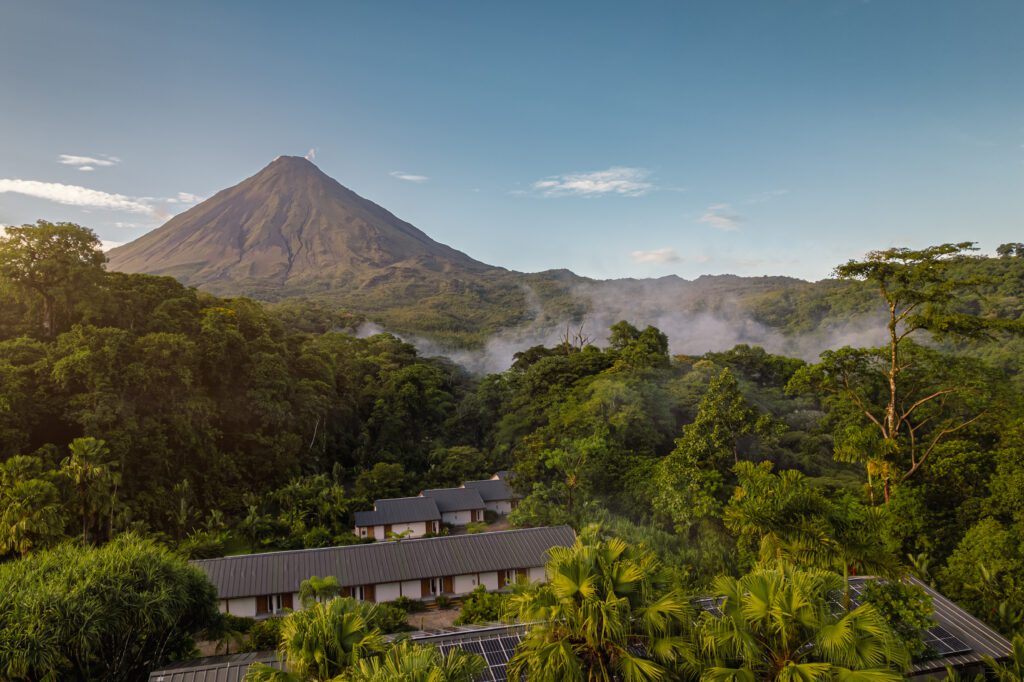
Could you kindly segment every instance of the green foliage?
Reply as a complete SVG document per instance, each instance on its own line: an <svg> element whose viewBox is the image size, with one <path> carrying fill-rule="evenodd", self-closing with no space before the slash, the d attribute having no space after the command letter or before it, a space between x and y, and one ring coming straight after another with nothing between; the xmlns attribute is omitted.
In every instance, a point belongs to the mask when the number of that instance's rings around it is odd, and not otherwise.
<svg viewBox="0 0 1024 682"><path fill-rule="evenodd" d="M341 587L336 577L330 576L321 577L314 575L300 583L299 598L303 608L309 608L312 604L328 600L338 596L341 592Z"/></svg>
<svg viewBox="0 0 1024 682"><path fill-rule="evenodd" d="M424 611L426 607L421 600L408 597L403 595L390 602L391 605L404 611L406 614Z"/></svg>
<svg viewBox="0 0 1024 682"><path fill-rule="evenodd" d="M659 680L685 655L686 643L677 636L689 619L689 605L679 592L668 589L661 565L649 550L629 545L618 538L601 539L593 528L582 533L572 548L552 548L546 569L547 583L533 585L509 597L509 613L524 622L539 621L527 634L509 665L509 678L516 679L525 674L529 680L548 681L580 679L610 681L614 679Z"/></svg>
<svg viewBox="0 0 1024 682"><path fill-rule="evenodd" d="M442 655L436 647L414 644L404 640L390 647L383 656L360 661L347 673L346 678L349 682L474 682L488 667L483 657L454 648Z"/></svg>
<svg viewBox="0 0 1024 682"><path fill-rule="evenodd" d="M382 603L376 605L373 615L371 619L371 624L379 629L382 633L389 634L411 630L413 629L408 624L408 611L392 604L386 603Z"/></svg>
<svg viewBox="0 0 1024 682"><path fill-rule="evenodd" d="M832 614L828 594L842 589L842 579L833 573L816 570L799 570L783 562L774 566L756 569L741 578L723 577L716 580L714 596L722 600L720 617L704 611L701 615L694 636L701 678L707 680L795 680L867 679L897 681L910 660L901 642L875 607L866 604L839 614Z"/></svg>
<svg viewBox="0 0 1024 682"><path fill-rule="evenodd" d="M190 654L194 646L192 635L214 624L218 619L215 590L199 570L187 565L184 560L151 542L126 534L97 549L67 544L0 565L0 677L13 680L72 679L137 680L156 667Z"/></svg>
<svg viewBox="0 0 1024 682"><path fill-rule="evenodd" d="M904 646L912 657L916 658L922 655L926 648L922 638L924 631L936 625L933 615L932 600L921 587L905 582L904 581L871 581L866 584L862 594L862 602L873 606L885 619L894 632L902 641Z"/></svg>
<svg viewBox="0 0 1024 682"><path fill-rule="evenodd" d="M240 650L245 652L274 650L279 646L283 624L285 617L270 617L258 621L250 628L248 640L243 645Z"/></svg>
<svg viewBox="0 0 1024 682"><path fill-rule="evenodd" d="M468 595L463 598L460 613L454 622L455 625L462 625L480 623L489 623L498 621L502 615L507 596L499 593L488 592L485 586L479 585Z"/></svg>

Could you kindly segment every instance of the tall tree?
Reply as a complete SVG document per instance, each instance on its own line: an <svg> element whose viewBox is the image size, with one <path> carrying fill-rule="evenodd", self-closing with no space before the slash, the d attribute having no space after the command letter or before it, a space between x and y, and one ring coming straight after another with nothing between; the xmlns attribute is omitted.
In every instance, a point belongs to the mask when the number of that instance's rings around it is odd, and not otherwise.
<svg viewBox="0 0 1024 682"><path fill-rule="evenodd" d="M933 419L915 419L919 413L944 408L949 401L973 390L969 382L954 381L926 383L929 390L913 390L916 379L907 373L915 366L908 357L913 335L919 332L956 339L981 337L997 329L1021 331L1024 323L985 318L968 310L963 303L985 283L985 279L967 275L957 268L972 258L970 252L977 250L972 241L933 246L918 250L899 248L869 252L864 260L852 260L834 269L836 277L864 282L876 288L883 303L887 343L881 351L844 349L823 355L822 363L799 371L793 380L794 389L810 385L844 396L878 435L876 451L862 456L882 480L885 499L889 500L892 480L902 481L915 474L941 439L972 424L980 414L960 415L922 443L919 432L921 422L931 423ZM881 382L872 388L879 396L869 396L864 382ZM892 461L900 456L910 461L897 470Z"/></svg>
<svg viewBox="0 0 1024 682"><path fill-rule="evenodd" d="M61 470L71 483L75 491L81 523L83 544L89 542L89 533L99 525L102 513L111 511L117 486L120 480L117 463L110 458L109 450L103 440L88 437L74 439L69 446L70 455L61 462Z"/></svg>
<svg viewBox="0 0 1024 682"><path fill-rule="evenodd" d="M66 326L70 318L71 308L76 300L81 300L101 279L106 258L100 249L100 241L92 230L70 223L51 223L40 220L34 225L6 228L5 234L0 237L0 279L8 281L24 294L38 299L40 306L40 324L43 337L53 337Z"/></svg>

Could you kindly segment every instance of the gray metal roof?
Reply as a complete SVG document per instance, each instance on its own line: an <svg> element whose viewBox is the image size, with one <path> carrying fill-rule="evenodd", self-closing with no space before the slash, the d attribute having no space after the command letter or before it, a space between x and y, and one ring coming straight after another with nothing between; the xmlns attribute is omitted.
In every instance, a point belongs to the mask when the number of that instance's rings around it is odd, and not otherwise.
<svg viewBox="0 0 1024 682"><path fill-rule="evenodd" d="M997 660L1005 659L1010 656L1012 650L1011 643L1004 637L923 582L911 577L912 582L922 587L933 600L934 617L940 627L948 631L969 647L971 651L922 661L915 663L908 674L912 676L923 676L927 674L944 672L947 665L960 670L980 664L983 656L987 655Z"/></svg>
<svg viewBox="0 0 1024 682"><path fill-rule="evenodd" d="M462 485L466 488L473 489L478 491L482 499L486 502L503 501L507 501L520 498L520 496L513 492L505 480L497 479L487 479L489 480L467 481Z"/></svg>
<svg viewBox="0 0 1024 682"><path fill-rule="evenodd" d="M264 651L194 659L180 662L150 673L149 682L242 682L250 666L255 663L263 663L279 670L285 670L284 661L279 659L274 651Z"/></svg>
<svg viewBox="0 0 1024 682"><path fill-rule="evenodd" d="M438 509L443 513L471 510L484 509L485 505L480 493L476 489L466 488L444 488L425 490L421 492L422 496L431 498L436 501Z"/></svg>
<svg viewBox="0 0 1024 682"><path fill-rule="evenodd" d="M427 497L409 497L377 500L372 511L360 511L355 513L355 525L359 527L441 520L441 514L435 499Z"/></svg>
<svg viewBox="0 0 1024 682"><path fill-rule="evenodd" d="M205 572L217 589L220 599L297 592L302 582L312 576L335 576L342 586L355 586L543 566L551 547L573 545L575 532L568 525L433 538L409 539L401 541L237 556L190 562Z"/></svg>

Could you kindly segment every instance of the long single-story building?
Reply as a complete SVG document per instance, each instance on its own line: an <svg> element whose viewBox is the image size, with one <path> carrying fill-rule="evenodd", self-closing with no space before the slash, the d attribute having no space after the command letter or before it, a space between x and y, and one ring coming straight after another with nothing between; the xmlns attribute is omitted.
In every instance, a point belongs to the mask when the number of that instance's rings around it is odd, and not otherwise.
<svg viewBox="0 0 1024 682"><path fill-rule="evenodd" d="M423 497L408 497L376 500L372 511L360 511L355 513L355 534L362 538L381 540L387 539L392 534L415 538L436 534L440 531L442 516L435 499Z"/></svg>
<svg viewBox="0 0 1024 682"><path fill-rule="evenodd" d="M243 617L263 617L301 607L298 594L302 582L313 576L334 576L341 586L343 595L371 602L392 601L402 596L414 599L428 599L441 595L463 596L482 584L489 590L499 590L521 578L537 582L545 579L544 567L551 547L571 546L575 540L575 532L568 525L347 546L244 555L190 562L205 572L218 591L220 611Z"/></svg>
<svg viewBox="0 0 1024 682"><path fill-rule="evenodd" d="M504 479L495 477L485 480L465 481L462 487L476 490L480 495L487 509L502 515L507 515L517 506L520 496L514 492Z"/></svg>
<svg viewBox="0 0 1024 682"><path fill-rule="evenodd" d="M433 499L436 503L444 523L456 526L464 526L470 523L483 521L486 507L483 499L477 490L470 488L443 488L441 489L429 489L421 492L421 497Z"/></svg>

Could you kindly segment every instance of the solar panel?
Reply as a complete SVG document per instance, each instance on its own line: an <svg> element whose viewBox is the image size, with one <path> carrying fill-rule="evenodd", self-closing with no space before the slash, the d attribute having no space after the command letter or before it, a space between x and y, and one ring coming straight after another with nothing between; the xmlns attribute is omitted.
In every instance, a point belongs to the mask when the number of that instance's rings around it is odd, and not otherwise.
<svg viewBox="0 0 1024 682"><path fill-rule="evenodd" d="M972 648L956 636L940 626L936 626L928 630L923 634L922 639L929 653L934 657L944 657L972 652Z"/></svg>

